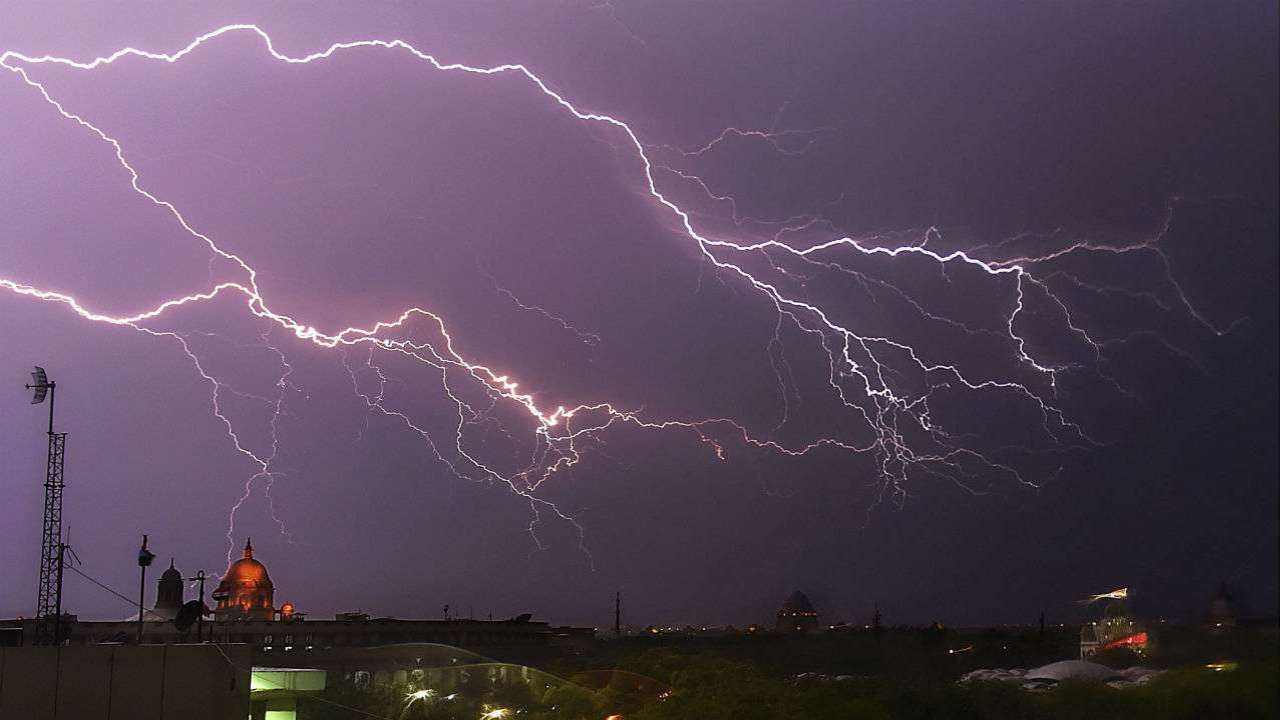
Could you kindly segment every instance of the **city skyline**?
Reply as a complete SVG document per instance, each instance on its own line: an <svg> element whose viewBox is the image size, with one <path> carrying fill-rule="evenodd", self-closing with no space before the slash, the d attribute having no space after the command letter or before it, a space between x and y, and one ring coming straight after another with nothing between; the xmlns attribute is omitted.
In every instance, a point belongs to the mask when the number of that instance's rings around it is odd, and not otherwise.
<svg viewBox="0 0 1280 720"><path fill-rule="evenodd" d="M856 621L878 602L895 623L1029 624L1041 610L1066 613L1078 598L1130 586L1148 614L1187 618L1225 581L1253 615L1276 613L1276 114L1274 8L1267 5L989 8L848 6L830 23L821 8L628 8L585 4L550 8L376 7L305 15L289 8L98 11L100 23L66 22L67 9L28 10L0 34L7 195L0 258L0 365L11 378L1 470L7 489L0 616L29 615L34 596L45 424L17 385L36 364L58 381L58 430L68 432L64 528L87 573L128 594L135 581L132 555L143 532L160 558L216 576L249 535L288 599L316 616L361 609L407 618L444 604L606 626L619 589L636 617L742 624L764 620L799 589L827 616ZM107 618L119 602L86 583L68 583L67 610Z"/></svg>

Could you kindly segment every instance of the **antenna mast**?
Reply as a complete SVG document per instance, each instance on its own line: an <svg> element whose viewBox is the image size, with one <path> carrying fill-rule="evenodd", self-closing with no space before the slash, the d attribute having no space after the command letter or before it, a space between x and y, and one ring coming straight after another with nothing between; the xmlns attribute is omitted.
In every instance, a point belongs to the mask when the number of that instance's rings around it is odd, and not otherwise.
<svg viewBox="0 0 1280 720"><path fill-rule="evenodd" d="M36 618L36 644L57 644L60 640L61 612L61 598L60 569L63 546L62 539L63 472L66 433L55 433L53 419L56 383L48 379L45 369L36 365L32 375L32 383L25 386L33 392L32 404L41 404L48 396L49 404L48 447L44 499L41 559Z"/></svg>

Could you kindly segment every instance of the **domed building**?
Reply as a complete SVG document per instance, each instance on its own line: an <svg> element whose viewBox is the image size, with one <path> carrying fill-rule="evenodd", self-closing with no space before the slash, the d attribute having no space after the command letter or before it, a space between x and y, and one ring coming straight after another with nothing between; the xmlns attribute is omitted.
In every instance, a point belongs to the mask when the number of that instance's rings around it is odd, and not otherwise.
<svg viewBox="0 0 1280 720"><path fill-rule="evenodd" d="M818 614L805 594L799 591L794 591L787 599L777 613L776 624L776 631L786 633L805 633L814 631L818 629Z"/></svg>
<svg viewBox="0 0 1280 720"><path fill-rule="evenodd" d="M1237 621L1237 614L1234 599L1228 589L1227 585L1224 581L1219 587L1218 591L1211 600L1206 617L1206 625L1212 630L1218 632L1235 628Z"/></svg>
<svg viewBox="0 0 1280 720"><path fill-rule="evenodd" d="M165 619L172 619L176 617L183 604L184 591L182 574L175 568L173 558L170 567L159 577L154 614Z"/></svg>
<svg viewBox="0 0 1280 720"><path fill-rule="evenodd" d="M251 541L247 541L241 558L231 564L211 597L218 602L213 612L216 620L253 619L272 620L274 615L274 586L264 565L254 559Z"/></svg>

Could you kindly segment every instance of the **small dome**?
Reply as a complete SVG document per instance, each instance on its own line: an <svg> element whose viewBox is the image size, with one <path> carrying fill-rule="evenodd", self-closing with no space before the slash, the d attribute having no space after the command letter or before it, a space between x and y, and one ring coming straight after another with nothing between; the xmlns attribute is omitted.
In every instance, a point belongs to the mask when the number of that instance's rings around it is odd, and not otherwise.
<svg viewBox="0 0 1280 720"><path fill-rule="evenodd" d="M155 609L157 614L171 618L175 615L182 604L184 591L182 574L175 567L172 557L170 567L163 572L158 582Z"/></svg>
<svg viewBox="0 0 1280 720"><path fill-rule="evenodd" d="M171 563L169 568L165 570L160 579L164 582L166 580L171 581L175 580L181 583L182 579L181 571L177 571L174 565L174 561L171 557Z"/></svg>
<svg viewBox="0 0 1280 720"><path fill-rule="evenodd" d="M815 611L810 601L805 594L799 591L794 591L782 605L782 610L786 612L797 613L814 613Z"/></svg>

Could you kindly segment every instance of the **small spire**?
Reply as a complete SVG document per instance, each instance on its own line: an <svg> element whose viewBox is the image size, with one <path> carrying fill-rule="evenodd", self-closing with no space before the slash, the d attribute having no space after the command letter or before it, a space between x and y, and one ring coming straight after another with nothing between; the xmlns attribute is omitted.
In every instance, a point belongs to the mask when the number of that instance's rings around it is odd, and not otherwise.
<svg viewBox="0 0 1280 720"><path fill-rule="evenodd" d="M250 538L247 538L246 545L245 545L243 557L250 560L253 556L253 549Z"/></svg>
<svg viewBox="0 0 1280 720"><path fill-rule="evenodd" d="M175 565L175 560L172 556L171 558L170 569L172 570L176 570Z"/></svg>

